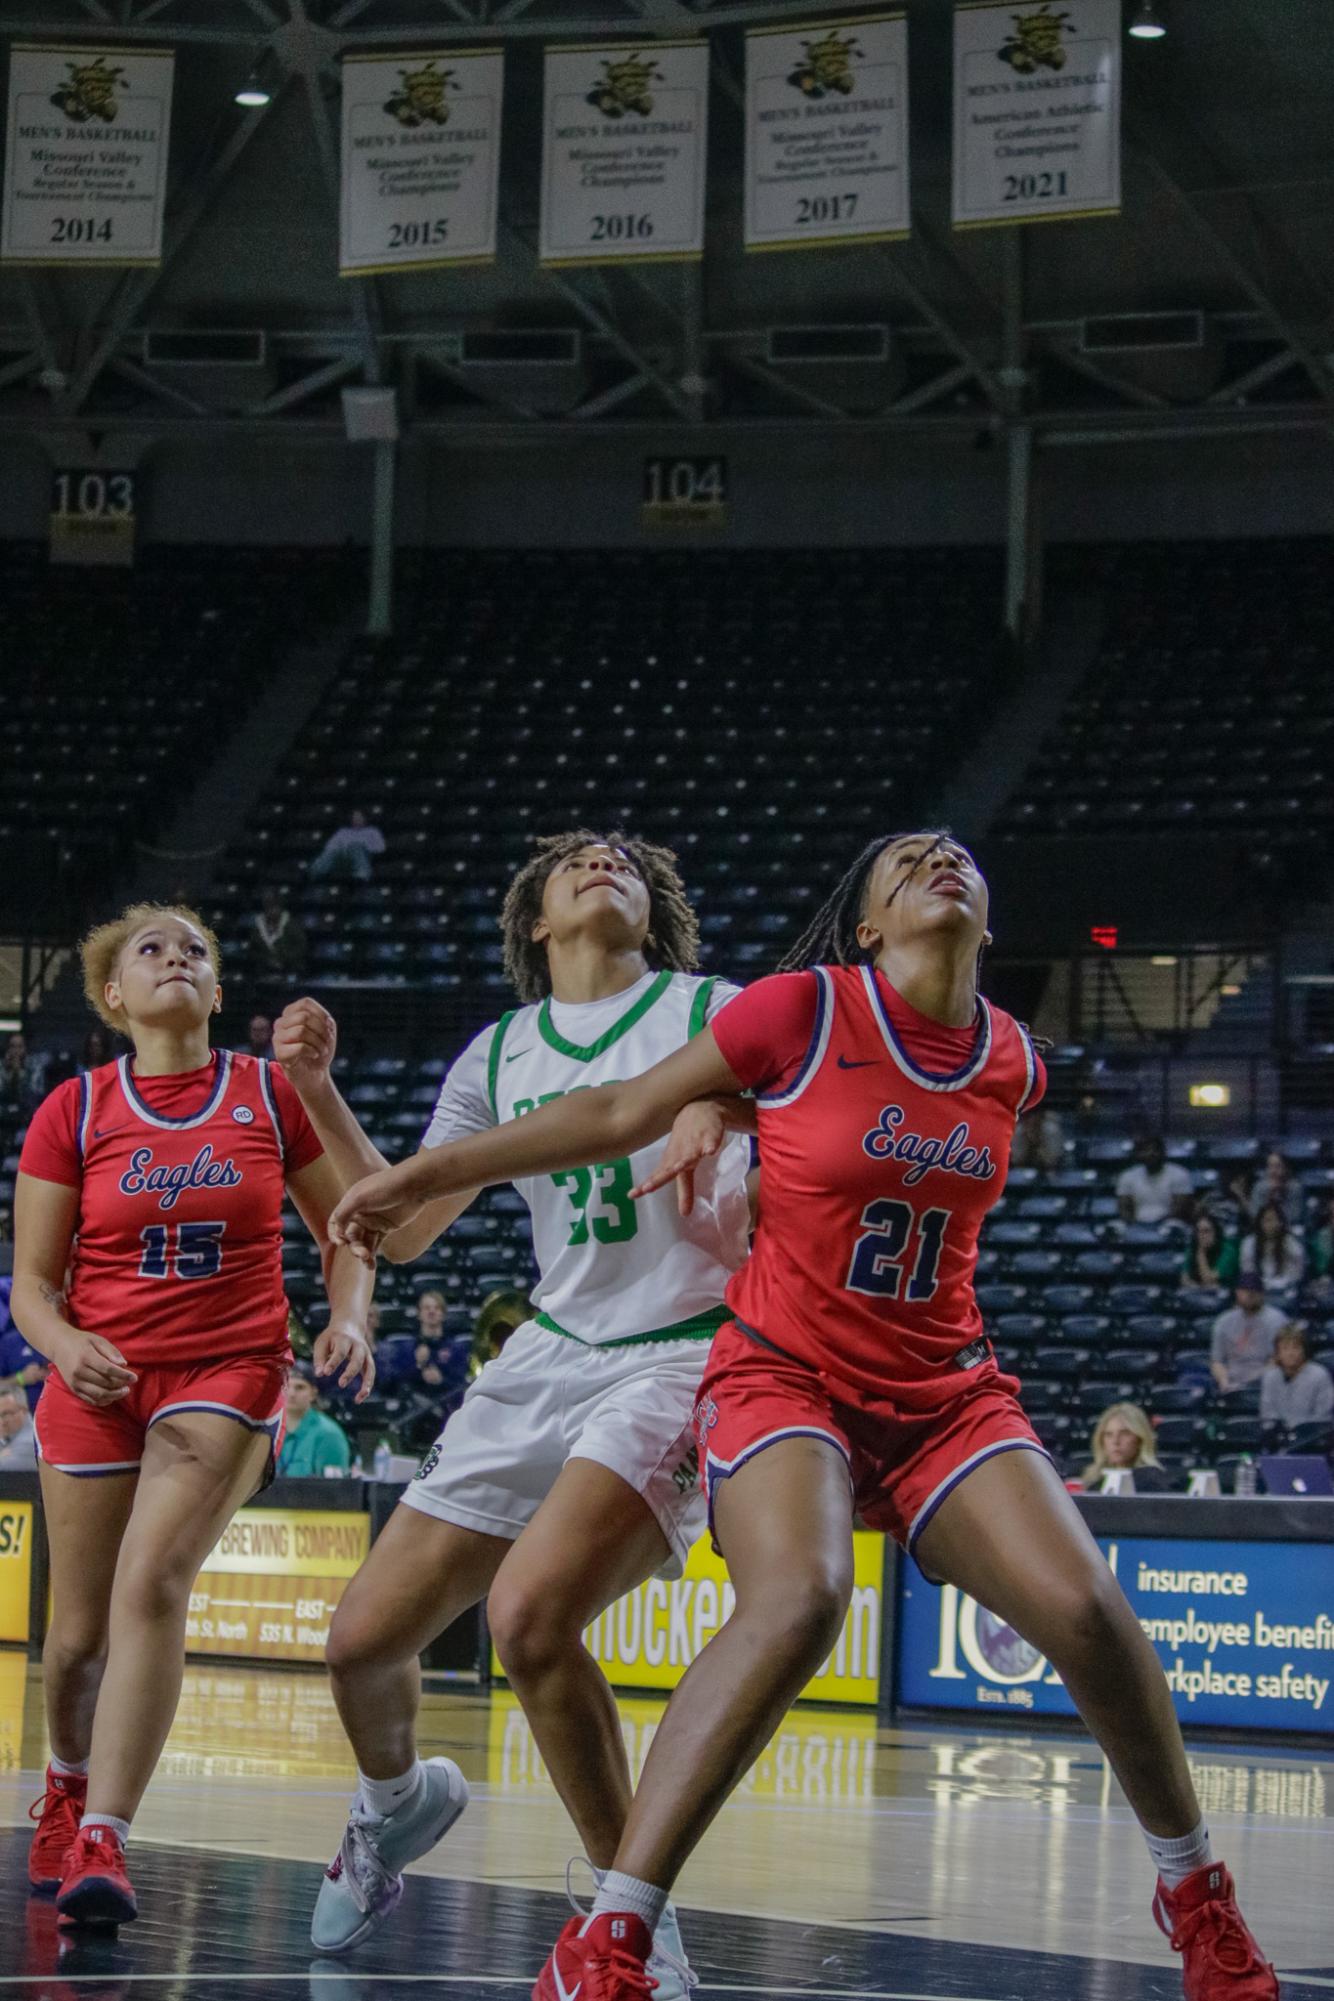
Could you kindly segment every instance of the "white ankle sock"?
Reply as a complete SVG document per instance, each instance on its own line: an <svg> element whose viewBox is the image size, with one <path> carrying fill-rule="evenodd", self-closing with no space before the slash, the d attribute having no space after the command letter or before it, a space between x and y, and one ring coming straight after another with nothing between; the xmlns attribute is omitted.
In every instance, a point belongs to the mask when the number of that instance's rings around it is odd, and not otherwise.
<svg viewBox="0 0 1334 2001"><path fill-rule="evenodd" d="M1144 1830L1145 1840L1162 1881L1169 1890L1174 1890L1186 1877L1214 1860L1207 1826L1202 1818L1196 1828L1184 1837L1170 1838L1158 1837Z"/></svg>
<svg viewBox="0 0 1334 2001"><path fill-rule="evenodd" d="M655 1932L668 1901L668 1892L628 1875L610 1869L602 1876L591 1914L583 1929L596 1918L605 1914L629 1912L639 1916L651 1933Z"/></svg>
<svg viewBox="0 0 1334 2001"><path fill-rule="evenodd" d="M359 1792L362 1803L372 1813L383 1816L391 1814L409 1802L415 1795L424 1778L424 1769L418 1757L406 1772L398 1777L386 1780L376 1780L358 1771Z"/></svg>
<svg viewBox="0 0 1334 2001"><path fill-rule="evenodd" d="M101 1813L85 1813L82 1817L80 1825L81 1832L97 1827L105 1828L114 1833L123 1847L128 1841L131 1823L127 1820Z"/></svg>
<svg viewBox="0 0 1334 2001"><path fill-rule="evenodd" d="M49 1768L57 1775L65 1778L86 1777L89 1770L89 1758L76 1762L64 1761L52 1753L49 1759Z"/></svg>

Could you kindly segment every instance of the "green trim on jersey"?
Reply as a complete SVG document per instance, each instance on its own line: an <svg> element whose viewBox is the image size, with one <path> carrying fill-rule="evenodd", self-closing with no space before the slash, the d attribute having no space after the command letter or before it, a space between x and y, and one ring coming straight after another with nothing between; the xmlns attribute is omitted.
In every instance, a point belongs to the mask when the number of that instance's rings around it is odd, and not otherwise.
<svg viewBox="0 0 1334 2001"><path fill-rule="evenodd" d="M498 1121L497 1086L502 1045L508 1028L519 1010L510 1010L504 1014L496 1025L488 1057L487 1090L493 1117Z"/></svg>
<svg viewBox="0 0 1334 2001"><path fill-rule="evenodd" d="M684 1340L700 1341L712 1338L718 1330L731 1316L727 1308L720 1306L667 1327L647 1331L623 1339L600 1342L588 1342L570 1332L540 1309L533 1317L536 1324L549 1331L587 1347L614 1348Z"/></svg>
<svg viewBox="0 0 1334 2001"><path fill-rule="evenodd" d="M698 987L692 1002L687 1027L687 1039L694 1039L708 1024L708 1010L716 983L716 976L703 980Z"/></svg>
<svg viewBox="0 0 1334 2001"><path fill-rule="evenodd" d="M556 1028L551 1019L551 1002L549 996L542 1001L538 1017L538 1032L547 1044L568 1058L585 1063L595 1060L618 1041L637 1024L667 989L673 976L671 970L662 970L650 986L607 1031L589 1045L581 1046L568 1041Z"/></svg>

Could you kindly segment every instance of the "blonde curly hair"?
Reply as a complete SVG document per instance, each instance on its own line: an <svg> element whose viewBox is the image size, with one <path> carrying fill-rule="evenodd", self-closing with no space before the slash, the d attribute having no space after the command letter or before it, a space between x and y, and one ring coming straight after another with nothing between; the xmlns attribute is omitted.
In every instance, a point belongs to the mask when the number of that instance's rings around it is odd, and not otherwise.
<svg viewBox="0 0 1334 2001"><path fill-rule="evenodd" d="M198 931L206 942L215 978L221 974L221 954L218 938L196 911L186 905L143 902L127 906L118 917L91 929L80 944L85 999L102 1022L112 1030L123 1035L129 1031L124 1008L112 1009L105 999L105 986L114 979L125 947L138 930L165 918L178 918Z"/></svg>

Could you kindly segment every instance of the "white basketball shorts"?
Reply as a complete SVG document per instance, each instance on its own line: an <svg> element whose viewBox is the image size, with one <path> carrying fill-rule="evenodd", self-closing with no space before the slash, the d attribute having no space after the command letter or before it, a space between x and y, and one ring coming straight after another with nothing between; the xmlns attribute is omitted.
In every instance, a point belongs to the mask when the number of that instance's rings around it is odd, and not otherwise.
<svg viewBox="0 0 1334 2001"><path fill-rule="evenodd" d="M536 1513L567 1461L581 1457L605 1465L642 1496L661 1528L671 1552L658 1575L679 1577L689 1549L706 1524L691 1417L710 1347L709 1339L598 1346L584 1344L528 1321L515 1331L499 1356L485 1365L402 1496L404 1504L464 1528L515 1540Z"/></svg>

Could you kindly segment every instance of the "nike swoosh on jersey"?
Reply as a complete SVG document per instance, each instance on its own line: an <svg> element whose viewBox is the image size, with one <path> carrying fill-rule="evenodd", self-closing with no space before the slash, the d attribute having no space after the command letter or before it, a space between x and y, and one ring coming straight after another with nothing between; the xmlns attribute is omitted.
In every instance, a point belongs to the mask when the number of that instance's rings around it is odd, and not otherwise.
<svg viewBox="0 0 1334 2001"><path fill-rule="evenodd" d="M523 1050L506 1054L505 1059L507 1064L519 1059L530 1052L530 1046Z"/></svg>
<svg viewBox="0 0 1334 2001"><path fill-rule="evenodd" d="M872 1059L850 1060L841 1055L837 1059L837 1067L847 1070L864 1067L874 1067L880 1059Z"/></svg>

